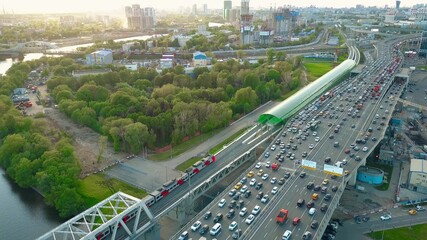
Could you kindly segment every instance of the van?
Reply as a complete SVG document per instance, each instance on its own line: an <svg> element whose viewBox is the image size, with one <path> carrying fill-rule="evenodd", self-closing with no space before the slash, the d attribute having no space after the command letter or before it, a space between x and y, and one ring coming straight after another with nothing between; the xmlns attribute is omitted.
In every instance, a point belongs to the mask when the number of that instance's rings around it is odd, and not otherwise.
<svg viewBox="0 0 427 240"><path fill-rule="evenodd" d="M215 236L221 231L221 225L220 223L216 223L212 228L210 231L210 235Z"/></svg>

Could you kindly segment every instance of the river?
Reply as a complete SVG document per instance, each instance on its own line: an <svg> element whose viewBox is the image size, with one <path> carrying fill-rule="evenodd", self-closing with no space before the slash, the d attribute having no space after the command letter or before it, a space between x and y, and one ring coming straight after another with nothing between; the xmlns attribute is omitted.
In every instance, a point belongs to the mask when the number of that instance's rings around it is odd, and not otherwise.
<svg viewBox="0 0 427 240"><path fill-rule="evenodd" d="M56 210L46 205L42 196L32 189L22 189L7 177L4 170L0 167L0 201L1 205L0 210L0 239L11 239L30 240L38 237L53 229L65 221L59 218ZM17 59L8 58L0 62L0 75L5 74L10 67L15 63L20 61ZM87 47L94 43L89 43L54 49L66 52L73 51L80 47ZM45 54L41 53L30 53L24 55L23 61L28 61L41 58ZM152 36L139 36L130 38L116 39L116 41L146 40Z"/></svg>

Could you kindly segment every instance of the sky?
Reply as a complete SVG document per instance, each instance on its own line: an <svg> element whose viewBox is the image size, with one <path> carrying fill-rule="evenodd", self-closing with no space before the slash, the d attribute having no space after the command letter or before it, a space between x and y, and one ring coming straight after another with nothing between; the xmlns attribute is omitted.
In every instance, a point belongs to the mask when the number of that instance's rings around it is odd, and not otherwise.
<svg viewBox="0 0 427 240"><path fill-rule="evenodd" d="M190 7L194 4L202 5L207 4L209 8L222 8L223 4L223 0L136 0L0 0L3 8L6 13L38 13L63 13L86 12L105 12L116 11L122 9L126 6L134 4L139 4L143 7L153 7L158 10L163 9L170 10L177 9L181 6L186 7ZM251 8L282 6L288 4L299 7L303 7L313 5L320 7L353 7L357 4L361 4L367 6L374 6L383 7L387 5L394 7L396 1L392 0L358 0L356 1L344 0L270 0L250 0L250 4ZM412 6L418 3L425 3L425 0L402 0L401 6ZM240 6L240 0L233 0L233 6Z"/></svg>

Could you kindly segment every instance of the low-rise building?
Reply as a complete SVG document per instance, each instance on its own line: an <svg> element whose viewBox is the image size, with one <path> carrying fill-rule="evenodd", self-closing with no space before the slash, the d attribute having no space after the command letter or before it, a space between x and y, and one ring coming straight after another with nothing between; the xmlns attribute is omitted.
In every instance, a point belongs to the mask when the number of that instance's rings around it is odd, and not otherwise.
<svg viewBox="0 0 427 240"><path fill-rule="evenodd" d="M208 59L205 53L204 53L197 51L193 53L193 66L195 67L206 66L208 63Z"/></svg>
<svg viewBox="0 0 427 240"><path fill-rule="evenodd" d="M86 70L76 70L72 72L72 76L77 78L88 75L94 75L103 74L113 71L110 69L90 69Z"/></svg>
<svg viewBox="0 0 427 240"><path fill-rule="evenodd" d="M110 50L100 50L86 55L86 64L89 65L101 65L112 64L113 62L113 52Z"/></svg>
<svg viewBox="0 0 427 240"><path fill-rule="evenodd" d="M411 159L409 176L408 179L408 188L411 190L422 193L427 193L427 160L421 159Z"/></svg>

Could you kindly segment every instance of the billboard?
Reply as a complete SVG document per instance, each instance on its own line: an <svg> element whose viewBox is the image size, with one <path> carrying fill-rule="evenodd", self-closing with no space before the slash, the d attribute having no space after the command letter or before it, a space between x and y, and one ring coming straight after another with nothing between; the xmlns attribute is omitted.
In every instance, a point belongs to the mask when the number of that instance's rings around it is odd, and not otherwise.
<svg viewBox="0 0 427 240"><path fill-rule="evenodd" d="M316 162L304 159L302 161L302 167L305 168L313 170L317 169L316 168Z"/></svg>
<svg viewBox="0 0 427 240"><path fill-rule="evenodd" d="M343 168L338 167L331 165L329 165L325 164L324 167L324 172L328 174L340 176L344 175L343 174Z"/></svg>

